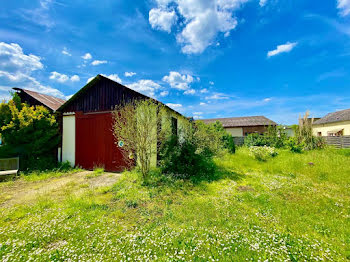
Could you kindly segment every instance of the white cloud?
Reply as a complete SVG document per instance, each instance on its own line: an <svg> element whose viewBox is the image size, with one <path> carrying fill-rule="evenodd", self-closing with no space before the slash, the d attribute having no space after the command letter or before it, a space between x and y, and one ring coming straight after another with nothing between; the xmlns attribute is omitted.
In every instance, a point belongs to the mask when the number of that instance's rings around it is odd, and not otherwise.
<svg viewBox="0 0 350 262"><path fill-rule="evenodd" d="M41 62L41 57L31 54L28 55L24 54L22 49L19 44L14 43L8 44L4 42L0 42L0 64L1 70L5 71L9 70L17 72L24 72L28 73L43 68L43 64Z"/></svg>
<svg viewBox="0 0 350 262"><path fill-rule="evenodd" d="M221 93L214 93L213 95L205 97L206 100L221 100L228 99L230 98L226 95Z"/></svg>
<svg viewBox="0 0 350 262"><path fill-rule="evenodd" d="M216 43L215 39L219 33L223 33L227 37L231 31L237 26L237 20L234 16L234 12L244 3L249 0L172 0L170 1L158 1L158 7L151 10L150 13L150 23L153 28L159 29L170 32L174 22L174 17L177 13L180 15L179 19L182 23L178 26L180 31L177 35L176 40L182 47L182 52L188 54L197 54L201 53L209 46ZM169 4L176 12L168 10Z"/></svg>
<svg viewBox="0 0 350 262"><path fill-rule="evenodd" d="M68 101L71 97L73 97L74 94L66 96L66 100Z"/></svg>
<svg viewBox="0 0 350 262"><path fill-rule="evenodd" d="M166 105L171 108L175 110L178 110L182 108L182 104L168 103Z"/></svg>
<svg viewBox="0 0 350 262"><path fill-rule="evenodd" d="M122 81L119 77L118 74L112 74L108 75L102 74L101 75L114 81L120 83L122 83ZM87 81L86 83L88 83L96 77L97 76L92 76L94 77L90 77Z"/></svg>
<svg viewBox="0 0 350 262"><path fill-rule="evenodd" d="M164 97L168 95L170 93L167 91L162 91L160 94L161 97Z"/></svg>
<svg viewBox="0 0 350 262"><path fill-rule="evenodd" d="M170 11L164 10L157 8L155 8L150 10L149 15L149 22L154 30L155 29L156 29L168 32L169 34L171 31L171 27L176 23L177 17L175 11Z"/></svg>
<svg viewBox="0 0 350 262"><path fill-rule="evenodd" d="M52 80L54 80L61 83L67 82L69 80L73 82L77 82L80 81L80 77L78 75L74 75L70 77L68 75L59 73L55 71L53 72L51 72L51 74L49 78Z"/></svg>
<svg viewBox="0 0 350 262"><path fill-rule="evenodd" d="M201 89L200 92L200 93L205 94L203 93L208 93L209 92L208 89L204 88L205 89Z"/></svg>
<svg viewBox="0 0 350 262"><path fill-rule="evenodd" d="M262 100L265 102L269 102L273 99L269 98L266 98Z"/></svg>
<svg viewBox="0 0 350 262"><path fill-rule="evenodd" d="M337 0L337 8L341 10L340 13L341 16L346 16L350 14L350 0Z"/></svg>
<svg viewBox="0 0 350 262"><path fill-rule="evenodd" d="M51 74L49 78L52 80L55 80L61 83L63 83L69 80L69 77L67 75L59 73L55 71L53 72L51 72Z"/></svg>
<svg viewBox="0 0 350 262"><path fill-rule="evenodd" d="M202 102L201 101L199 105L202 106L206 105L206 103Z"/></svg>
<svg viewBox="0 0 350 262"><path fill-rule="evenodd" d="M55 25L54 18L53 20L50 16L50 9L51 5L55 3L55 1L49 0L41 0L39 1L40 5L38 8L26 9L22 9L20 10L20 14L24 19L28 21L47 28L49 30Z"/></svg>
<svg viewBox="0 0 350 262"><path fill-rule="evenodd" d="M108 61L104 60L95 60L90 64L94 66L95 66L108 63Z"/></svg>
<svg viewBox="0 0 350 262"><path fill-rule="evenodd" d="M72 82L76 82L80 81L80 77L78 75L74 75L70 77L70 79Z"/></svg>
<svg viewBox="0 0 350 262"><path fill-rule="evenodd" d="M125 77L131 77L137 74L134 72L125 72L124 76L125 74Z"/></svg>
<svg viewBox="0 0 350 262"><path fill-rule="evenodd" d="M215 83L212 81L209 82L210 85L214 85Z"/></svg>
<svg viewBox="0 0 350 262"><path fill-rule="evenodd" d="M173 88L180 90L185 90L189 89L189 85L193 82L193 77L190 75L182 75L178 72L171 71L168 76L164 76L162 80L165 82L169 83L169 85Z"/></svg>
<svg viewBox="0 0 350 262"><path fill-rule="evenodd" d="M203 115L202 117L203 112L194 112L193 114L193 118L196 119L203 119Z"/></svg>
<svg viewBox="0 0 350 262"><path fill-rule="evenodd" d="M154 97L157 90L161 88L161 86L153 81L151 80L138 80L140 81L127 85L127 86L132 89L136 91L151 97Z"/></svg>
<svg viewBox="0 0 350 262"><path fill-rule="evenodd" d="M267 56L270 57L283 53L287 53L291 51L297 44L297 42L292 42L294 43L287 42L287 43L282 45L278 45L276 49L268 52Z"/></svg>
<svg viewBox="0 0 350 262"><path fill-rule="evenodd" d="M194 119L198 120L199 119L203 119L203 117L199 115L194 115L193 118Z"/></svg>
<svg viewBox="0 0 350 262"><path fill-rule="evenodd" d="M267 1L268 0L260 0L259 5L262 7L266 5Z"/></svg>
<svg viewBox="0 0 350 262"><path fill-rule="evenodd" d="M68 56L72 56L71 53L70 54L66 47L64 47L61 53Z"/></svg>
<svg viewBox="0 0 350 262"><path fill-rule="evenodd" d="M119 78L118 74L112 74L108 75L100 74L116 82L121 83L122 83L122 80Z"/></svg>
<svg viewBox="0 0 350 262"><path fill-rule="evenodd" d="M23 50L20 45L15 43L7 44L9 43L0 42L0 79L1 83L10 86L17 86L42 93L55 96L64 98L64 95L59 90L43 85L32 76L32 73L43 68L40 57L33 54L24 54Z"/></svg>
<svg viewBox="0 0 350 262"><path fill-rule="evenodd" d="M87 53L84 55L80 57L84 59L84 60L88 60L92 59L92 55L89 53Z"/></svg>
<svg viewBox="0 0 350 262"><path fill-rule="evenodd" d="M189 89L185 91L184 94L189 95L193 95L197 92L193 89Z"/></svg>
<svg viewBox="0 0 350 262"><path fill-rule="evenodd" d="M96 77L94 76L95 77L90 77L87 81L86 83L88 83Z"/></svg>

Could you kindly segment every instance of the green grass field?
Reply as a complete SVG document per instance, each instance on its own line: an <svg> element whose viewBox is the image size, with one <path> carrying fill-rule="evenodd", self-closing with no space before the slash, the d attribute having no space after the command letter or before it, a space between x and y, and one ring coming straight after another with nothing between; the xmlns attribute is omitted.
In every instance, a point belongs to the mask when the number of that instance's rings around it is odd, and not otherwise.
<svg viewBox="0 0 350 262"><path fill-rule="evenodd" d="M218 168L211 180L184 181L162 176L155 171L146 182L135 172L126 172L116 178L111 174L94 175L81 172L73 174L30 175L13 182L0 183L0 261L7 261L64 261L148 261L152 260L167 261L276 261L342 261L350 259L350 151L330 149L296 154L279 150L279 155L263 163L253 159L245 148L241 148L235 155L227 155L215 160Z"/></svg>

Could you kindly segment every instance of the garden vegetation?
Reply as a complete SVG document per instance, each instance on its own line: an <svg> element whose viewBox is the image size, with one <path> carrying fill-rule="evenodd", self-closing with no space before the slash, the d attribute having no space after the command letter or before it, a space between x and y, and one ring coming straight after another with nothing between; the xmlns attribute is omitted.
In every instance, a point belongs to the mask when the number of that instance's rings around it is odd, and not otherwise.
<svg viewBox="0 0 350 262"><path fill-rule="evenodd" d="M114 183L106 184L100 181L110 181L112 174L106 174L100 166L91 173L68 169L45 173L32 173L17 180L0 184L0 261L214 261L344 261L350 259L349 243L350 239L350 194L350 150L326 148L315 140L306 122L299 126L299 132L293 141L283 134L281 129L272 127L263 136L251 135L246 141L246 146L235 148L232 138L219 123L207 125L199 121L191 122L174 132L170 121L160 114L162 108L155 104L148 104L146 111L138 110L151 101L131 104L127 112L120 109L115 111L115 126L116 141L125 141L125 158L135 159L136 169L124 172ZM159 152L157 157L158 167L151 167L152 155ZM135 131L123 129L123 124L130 120ZM125 117L131 112L130 117L140 113L142 118ZM144 149L144 145L152 145L152 149ZM136 141L133 147L130 141Z"/></svg>
<svg viewBox="0 0 350 262"><path fill-rule="evenodd" d="M114 185L94 187L90 183L96 179L110 179L108 174L95 178L73 178L81 174L71 174L50 178L50 175L38 181L42 174L29 181L30 175L15 181L0 184L0 255L1 261L173 261L344 261L350 258L349 242L350 230L349 212L350 208L349 188L350 184L350 151L332 149L310 150L298 155L286 149L277 149L278 155L265 161L256 160L251 156L248 148L240 147L235 154L227 154L212 159L218 168L209 179L195 180L163 175L159 170L152 170L145 181L141 173L135 171L125 172ZM30 197L22 197L23 193L46 187L51 189ZM63 183L67 179L72 182Z"/></svg>
<svg viewBox="0 0 350 262"><path fill-rule="evenodd" d="M3 144L0 148L0 158L13 157L20 156L20 167L22 171L31 170L40 170L51 169L57 166L57 147L60 141L58 124L54 115L46 108L42 106L30 106L26 103L22 103L18 95L15 92L12 99L8 102L2 102L0 105L0 134Z"/></svg>

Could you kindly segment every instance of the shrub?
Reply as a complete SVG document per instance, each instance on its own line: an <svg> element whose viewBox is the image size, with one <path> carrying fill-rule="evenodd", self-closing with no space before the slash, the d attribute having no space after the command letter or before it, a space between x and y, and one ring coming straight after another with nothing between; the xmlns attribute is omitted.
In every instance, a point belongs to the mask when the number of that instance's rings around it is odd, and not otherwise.
<svg viewBox="0 0 350 262"><path fill-rule="evenodd" d="M312 127L313 123L314 120L309 118L309 112L307 111L303 117L299 119L299 124L295 129L296 138L297 142L299 145L303 145L303 149L306 150L320 149L324 148L326 144L324 139L321 137L317 137L313 135L313 131Z"/></svg>
<svg viewBox="0 0 350 262"><path fill-rule="evenodd" d="M253 146L249 148L250 154L256 159L260 161L267 161L268 158L277 156L278 154L275 149L276 148L265 146L262 147L258 146Z"/></svg>
<svg viewBox="0 0 350 262"><path fill-rule="evenodd" d="M235 149L236 151L234 140L231 134L228 133L223 126L221 122L217 121L213 125L215 132L215 133L219 138L220 141L219 142L223 148L228 150L229 153L235 153Z"/></svg>
<svg viewBox="0 0 350 262"><path fill-rule="evenodd" d="M187 138L180 142L176 136L172 136L169 140L164 143L161 153L160 167L163 173L172 175L176 177L183 178L197 177L206 176L210 175L214 170L214 165L212 159L213 154L211 150L196 143L196 140Z"/></svg>
<svg viewBox="0 0 350 262"><path fill-rule="evenodd" d="M218 154L225 150L229 151L231 153L235 153L235 146L233 138L222 126L221 122L217 121L211 124L206 124L202 121L198 121L193 124L194 131L193 137L196 141L197 146L206 150L210 150L214 154Z"/></svg>
<svg viewBox="0 0 350 262"><path fill-rule="evenodd" d="M302 144L301 142L300 145L295 137L291 137L287 140L286 144L287 148L292 152L297 153L302 153L304 146L303 142Z"/></svg>
<svg viewBox="0 0 350 262"><path fill-rule="evenodd" d="M281 148L285 146L288 139L287 135L283 129L282 127L274 126L269 126L266 132L262 135L255 133L250 134L245 138L244 143L245 145L249 147L254 146L268 146L277 148Z"/></svg>
<svg viewBox="0 0 350 262"><path fill-rule="evenodd" d="M56 150L60 140L59 133L58 124L54 115L46 108L42 106L30 106L24 103L20 103L20 100L17 94L13 94L13 99L6 103L4 102L0 104L0 127L0 131L3 144L0 148L0 157L8 157L19 156L20 160L21 170L43 170L53 168L57 166L56 156L57 154Z"/></svg>
<svg viewBox="0 0 350 262"><path fill-rule="evenodd" d="M267 144L266 140L265 140L264 136L261 135L257 133L251 133L253 134L248 134L248 136L246 136L244 140L244 144L248 147L257 146L266 146Z"/></svg>
<svg viewBox="0 0 350 262"><path fill-rule="evenodd" d="M230 151L231 153L235 151L235 149L232 136L226 133L221 124L218 123L207 125L202 122L197 122L188 130L183 134L179 140L177 136L173 136L165 142L162 148L160 156L161 159L159 163L163 173L171 174L177 177L186 178L205 177L212 176L215 171L215 165L213 162L213 156L217 155L226 150Z"/></svg>

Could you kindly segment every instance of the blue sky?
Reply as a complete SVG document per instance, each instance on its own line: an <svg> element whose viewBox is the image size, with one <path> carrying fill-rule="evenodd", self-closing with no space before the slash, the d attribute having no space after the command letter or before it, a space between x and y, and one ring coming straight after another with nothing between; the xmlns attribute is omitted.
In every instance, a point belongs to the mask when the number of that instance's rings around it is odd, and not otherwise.
<svg viewBox="0 0 350 262"><path fill-rule="evenodd" d="M286 124L296 123L299 115L310 109L312 116L318 117L330 112L350 107L350 0L325 0L321 1L289 0L142 0L126 1L119 0L81 1L56 0L24 1L4 1L0 10L0 98L8 99L10 87L22 87L57 96L67 98L84 86L91 77L103 74L131 88L156 98L188 116L193 116L198 119L203 118L260 115L264 115L279 123Z"/></svg>

